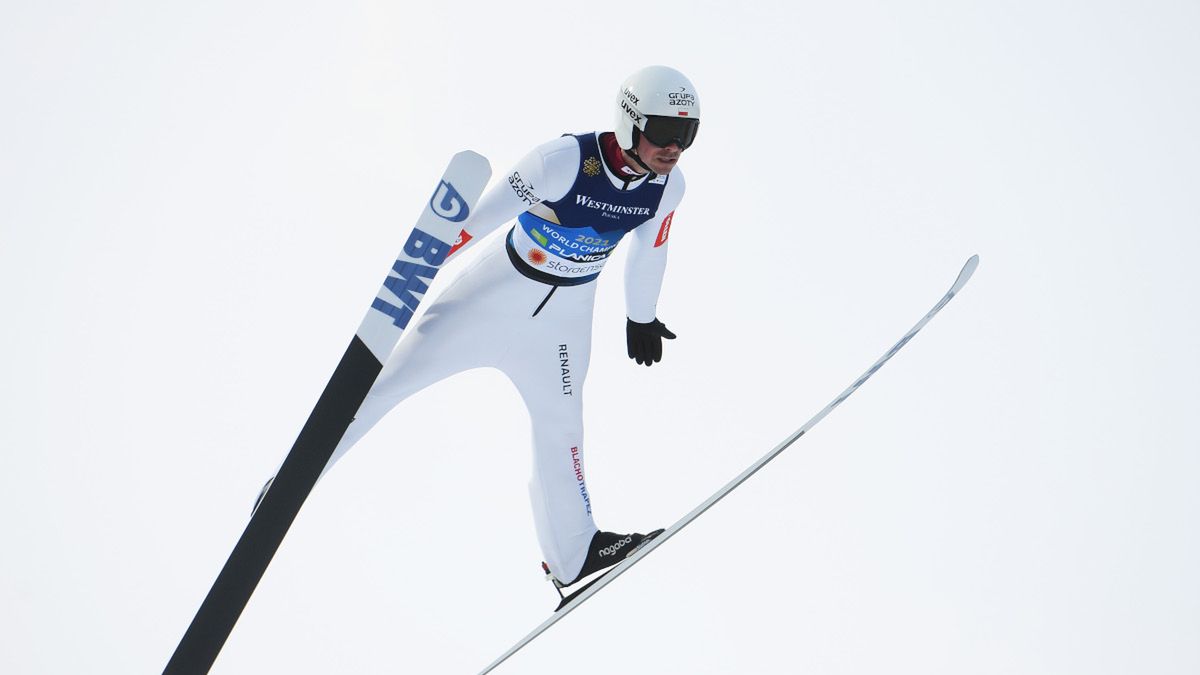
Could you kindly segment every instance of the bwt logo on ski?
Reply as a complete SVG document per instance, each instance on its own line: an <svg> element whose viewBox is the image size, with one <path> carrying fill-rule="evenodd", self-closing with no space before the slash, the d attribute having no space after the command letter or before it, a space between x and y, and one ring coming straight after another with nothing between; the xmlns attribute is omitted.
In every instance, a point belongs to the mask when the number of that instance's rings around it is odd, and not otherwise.
<svg viewBox="0 0 1200 675"><path fill-rule="evenodd" d="M452 246L417 228L414 228L403 248L403 257L396 260L391 270L396 276L389 275L383 286L400 301L400 307L377 295L371 307L392 318L394 325L402 329L406 328L429 285L451 250ZM453 191L452 187L443 181L442 185ZM465 215L467 208L464 203L461 209ZM456 192L452 192L456 199L461 199Z"/></svg>
<svg viewBox="0 0 1200 675"><path fill-rule="evenodd" d="M616 554L620 549L632 542L632 535L628 535L624 538L607 547L600 549L599 554L602 557Z"/></svg>
<svg viewBox="0 0 1200 675"><path fill-rule="evenodd" d="M469 216L469 208L466 202L452 185L445 181L441 181L430 201L430 208L434 214L452 222L461 222Z"/></svg>

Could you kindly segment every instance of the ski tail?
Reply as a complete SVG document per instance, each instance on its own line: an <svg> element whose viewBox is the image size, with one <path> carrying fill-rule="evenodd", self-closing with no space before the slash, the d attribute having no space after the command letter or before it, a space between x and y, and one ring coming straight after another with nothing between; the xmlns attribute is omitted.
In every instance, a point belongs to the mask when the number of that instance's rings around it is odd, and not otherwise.
<svg viewBox="0 0 1200 675"><path fill-rule="evenodd" d="M287 532L408 323L428 289L490 177L490 166L483 156L467 151L455 155L409 236L403 248L300 433L166 667L163 675L204 674L210 669Z"/></svg>

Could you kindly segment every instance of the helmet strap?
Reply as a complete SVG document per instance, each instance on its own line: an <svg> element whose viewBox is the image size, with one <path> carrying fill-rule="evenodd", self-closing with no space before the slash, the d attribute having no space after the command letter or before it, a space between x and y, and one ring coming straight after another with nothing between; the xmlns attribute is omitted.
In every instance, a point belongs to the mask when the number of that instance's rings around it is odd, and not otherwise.
<svg viewBox="0 0 1200 675"><path fill-rule="evenodd" d="M656 175L653 169L646 165L638 154L636 149L639 143L640 134L640 130L635 126L632 131L632 147L625 151L627 155L633 159L635 163L643 169L652 177Z"/></svg>

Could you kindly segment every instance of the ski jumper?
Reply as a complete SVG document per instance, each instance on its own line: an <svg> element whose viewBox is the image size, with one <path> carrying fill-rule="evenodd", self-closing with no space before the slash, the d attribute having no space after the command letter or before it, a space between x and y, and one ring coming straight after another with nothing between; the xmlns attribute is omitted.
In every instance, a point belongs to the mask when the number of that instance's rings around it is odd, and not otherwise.
<svg viewBox="0 0 1200 675"><path fill-rule="evenodd" d="M684 192L684 179L678 168L664 176L632 174L614 159L620 155L612 134L588 133L560 138L535 148L483 196L465 227L469 241L476 242L514 218L518 220L505 236L488 239L478 258L453 279L401 339L330 460L325 472L392 408L412 394L455 373L478 367L493 367L507 375L521 394L532 421L533 463L530 493L538 541L550 570L560 580L576 579L597 528L584 476L582 399L590 355L592 318L597 276L621 239L631 232L632 245L624 274L627 317L638 322L653 322L666 261L667 241L673 213Z"/></svg>

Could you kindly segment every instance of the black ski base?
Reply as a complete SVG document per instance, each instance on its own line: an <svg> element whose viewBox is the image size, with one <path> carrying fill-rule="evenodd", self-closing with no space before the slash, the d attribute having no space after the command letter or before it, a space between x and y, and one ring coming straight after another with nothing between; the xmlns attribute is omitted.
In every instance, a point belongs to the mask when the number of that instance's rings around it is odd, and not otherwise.
<svg viewBox="0 0 1200 675"><path fill-rule="evenodd" d="M343 356L283 464L256 507L247 526L164 670L164 675L201 675L209 671L278 548L381 369L382 364L356 335Z"/></svg>
<svg viewBox="0 0 1200 675"><path fill-rule="evenodd" d="M555 609L555 613L559 611L576 597L585 591L601 579L611 573L613 568L610 568L603 573L598 575L579 588L568 594L563 596L560 602Z"/></svg>

